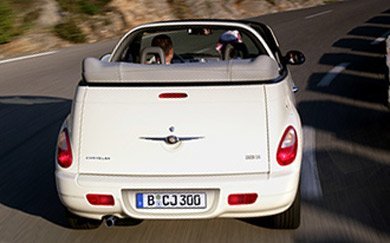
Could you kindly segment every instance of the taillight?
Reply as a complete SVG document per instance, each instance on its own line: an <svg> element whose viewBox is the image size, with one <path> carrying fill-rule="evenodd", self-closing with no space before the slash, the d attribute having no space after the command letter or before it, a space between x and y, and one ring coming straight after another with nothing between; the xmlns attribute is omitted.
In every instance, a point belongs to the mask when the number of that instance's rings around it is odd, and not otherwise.
<svg viewBox="0 0 390 243"><path fill-rule="evenodd" d="M277 152L277 160L279 164L283 166L291 164L294 160L296 156L297 152L298 140L297 135L295 129L291 126L289 126L285 131L279 144Z"/></svg>
<svg viewBox="0 0 390 243"><path fill-rule="evenodd" d="M87 194L86 196L89 203L93 205L109 206L113 206L115 204L114 199L112 195L96 194Z"/></svg>
<svg viewBox="0 0 390 243"><path fill-rule="evenodd" d="M63 129L59 135L57 145L57 161L60 166L64 168L67 168L71 166L72 162L72 154L70 141L68 132L66 128L64 129Z"/></svg>
<svg viewBox="0 0 390 243"><path fill-rule="evenodd" d="M242 194L230 194L228 197L228 204L231 205L238 205L251 204L255 202L258 196L257 193L246 193Z"/></svg>

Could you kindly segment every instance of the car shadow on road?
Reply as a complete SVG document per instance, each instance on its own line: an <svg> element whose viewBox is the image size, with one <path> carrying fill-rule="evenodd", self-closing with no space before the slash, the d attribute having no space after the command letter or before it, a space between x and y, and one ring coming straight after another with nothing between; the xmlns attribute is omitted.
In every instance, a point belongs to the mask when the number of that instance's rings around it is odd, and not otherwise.
<svg viewBox="0 0 390 243"><path fill-rule="evenodd" d="M67 115L70 111L71 101L64 99L48 97L40 97L15 96L11 97L0 97L0 203L7 207L19 210L25 213L38 216L58 225L67 226L67 223L64 217L64 209L57 195L54 177L54 160L57 135L61 125Z"/></svg>

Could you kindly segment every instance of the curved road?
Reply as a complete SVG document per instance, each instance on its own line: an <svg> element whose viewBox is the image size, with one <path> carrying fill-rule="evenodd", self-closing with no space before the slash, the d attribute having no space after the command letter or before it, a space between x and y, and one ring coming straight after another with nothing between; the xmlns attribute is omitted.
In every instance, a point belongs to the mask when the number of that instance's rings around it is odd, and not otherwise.
<svg viewBox="0 0 390 243"><path fill-rule="evenodd" d="M387 100L387 86L383 36L390 31L390 4L388 0L349 0L313 8L258 17L253 19L271 25L279 38L283 52L292 49L302 50L308 59L305 65L291 68L293 76L301 91L297 93L298 107L303 119L305 135L305 146L302 179L303 202L302 207L302 222L300 228L294 231L268 229L260 221L229 219L167 221L163 220L148 220L136 226L107 228L103 225L95 230L73 230L68 228L63 215L63 208L56 195L53 173L54 152L57 132L63 119L70 110L74 89L80 78L80 62L86 56L99 56L109 51L116 41L109 41L92 45L81 45L39 57L0 63L0 242L212 242L390 242L390 113L385 105Z"/></svg>

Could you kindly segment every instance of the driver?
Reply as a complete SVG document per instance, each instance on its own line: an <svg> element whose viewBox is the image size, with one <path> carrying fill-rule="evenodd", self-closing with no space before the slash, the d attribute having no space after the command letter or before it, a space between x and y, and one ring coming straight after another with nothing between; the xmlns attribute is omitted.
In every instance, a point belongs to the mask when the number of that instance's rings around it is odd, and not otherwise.
<svg viewBox="0 0 390 243"><path fill-rule="evenodd" d="M152 40L151 46L158 47L160 47L164 52L166 61L165 59L165 62L167 64L171 64L174 54L173 45L171 38L168 35L162 34L155 36Z"/></svg>

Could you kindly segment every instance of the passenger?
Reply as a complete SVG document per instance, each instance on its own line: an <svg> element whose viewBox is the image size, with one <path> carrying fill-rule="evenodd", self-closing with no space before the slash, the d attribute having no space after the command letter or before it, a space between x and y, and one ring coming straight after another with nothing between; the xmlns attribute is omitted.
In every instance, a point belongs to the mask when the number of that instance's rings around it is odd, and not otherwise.
<svg viewBox="0 0 390 243"><path fill-rule="evenodd" d="M151 46L158 47L160 47L163 51L165 55L165 63L170 65L174 55L173 44L171 39L168 35L162 34L155 36L152 40Z"/></svg>
<svg viewBox="0 0 390 243"><path fill-rule="evenodd" d="M219 38L216 47L217 52L218 52L223 60L228 60L238 58L246 58L248 55L248 51L246 46L243 42L241 35L238 30L231 30L223 33Z"/></svg>

